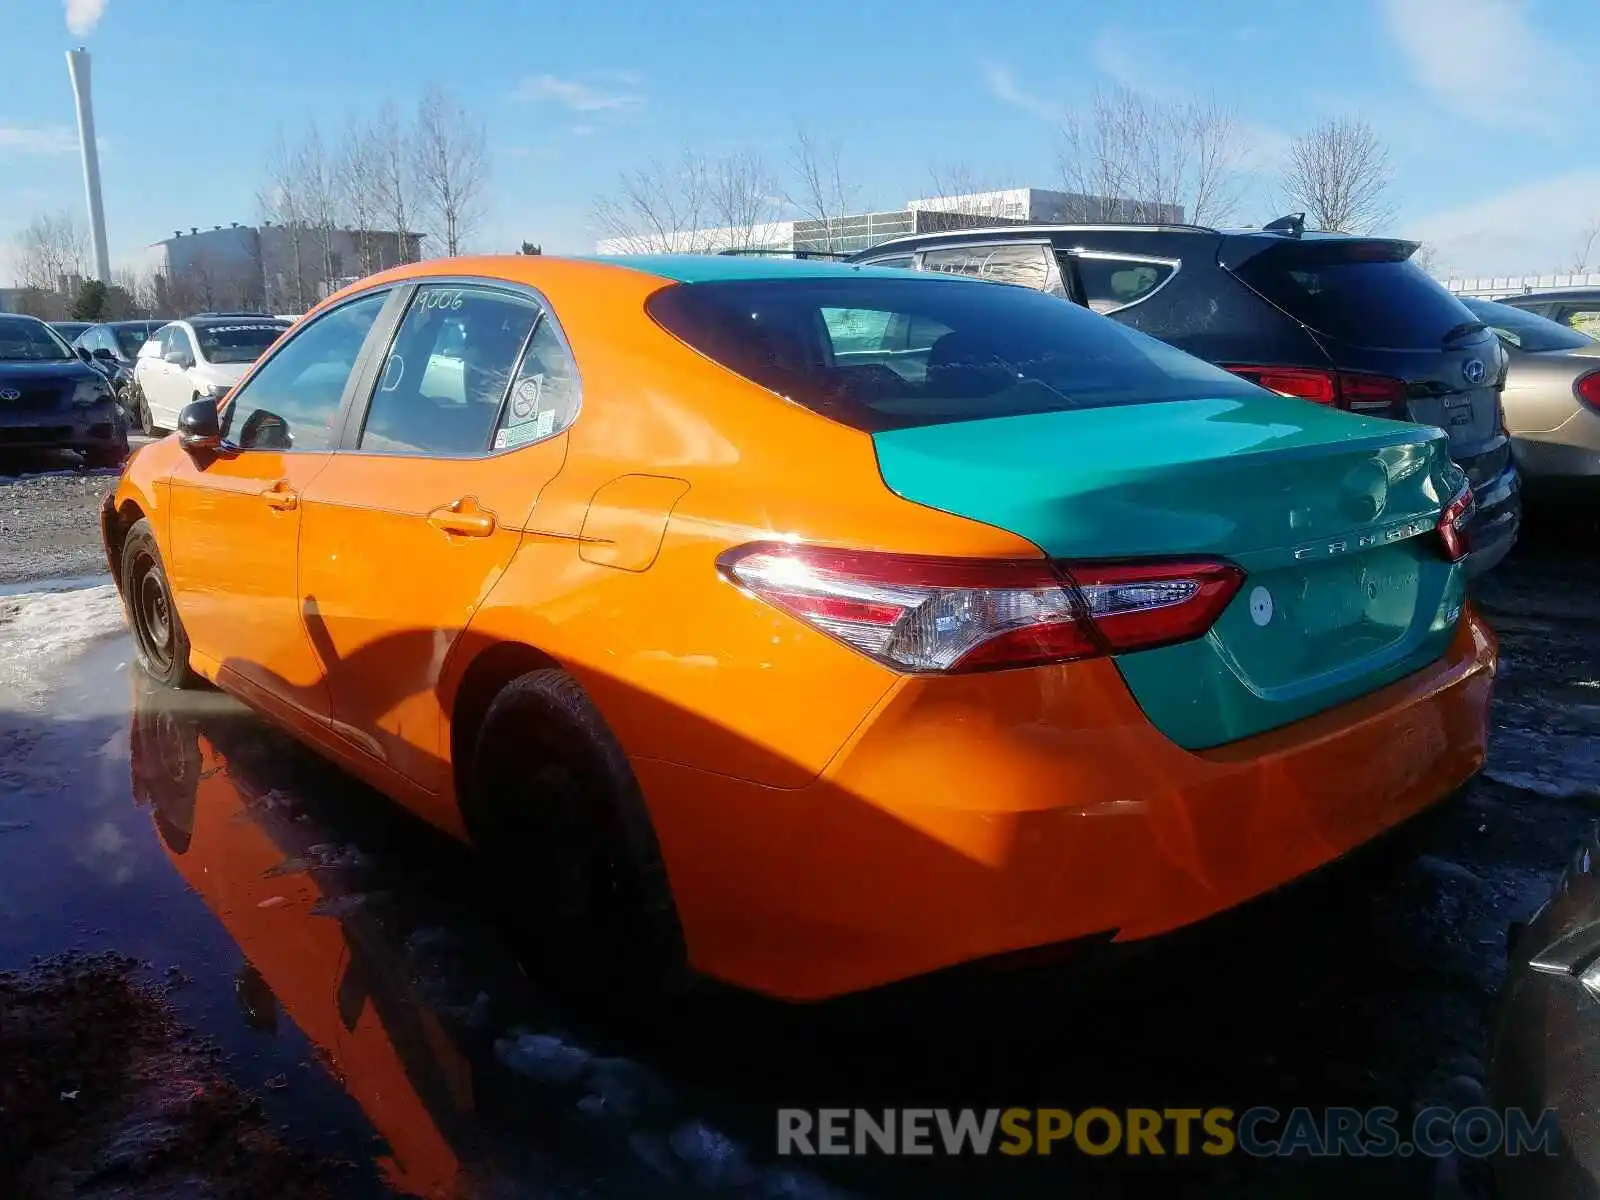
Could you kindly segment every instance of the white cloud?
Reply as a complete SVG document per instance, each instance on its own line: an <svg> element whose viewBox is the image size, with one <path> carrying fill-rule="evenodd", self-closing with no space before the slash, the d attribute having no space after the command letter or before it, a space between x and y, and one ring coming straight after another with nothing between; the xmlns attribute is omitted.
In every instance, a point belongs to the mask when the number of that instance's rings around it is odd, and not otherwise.
<svg viewBox="0 0 1600 1200"><path fill-rule="evenodd" d="M70 32L76 36L85 37L92 33L103 16L108 0L64 0L67 26Z"/></svg>
<svg viewBox="0 0 1600 1200"><path fill-rule="evenodd" d="M75 153L78 147L78 140L75 132L67 126L37 126L15 125L0 123L0 157L19 155L41 156L64 155Z"/></svg>
<svg viewBox="0 0 1600 1200"><path fill-rule="evenodd" d="M1148 33L1134 34L1116 25L1101 30L1090 46L1090 57L1097 71L1115 84L1156 98L1169 99L1181 94L1181 90L1173 85L1177 75Z"/></svg>
<svg viewBox="0 0 1600 1200"><path fill-rule="evenodd" d="M1530 25L1524 0L1383 0L1386 23L1418 83L1454 110L1492 124L1547 130L1560 123L1559 114L1587 74L1585 65Z"/></svg>
<svg viewBox="0 0 1600 1200"><path fill-rule="evenodd" d="M1567 269L1578 242L1580 229L1600 215L1600 169L1586 169L1524 183L1445 211L1419 216L1405 223L1406 235L1434 245L1439 263L1459 275L1481 276L1547 272Z"/></svg>
<svg viewBox="0 0 1600 1200"><path fill-rule="evenodd" d="M1060 121L1064 115L1062 107L1024 88L1010 68L1001 63L990 61L983 64L983 73L986 86L991 95L1002 102L1052 122Z"/></svg>
<svg viewBox="0 0 1600 1200"><path fill-rule="evenodd" d="M574 112L587 113L634 111L644 106L644 98L636 89L638 85L637 77L624 72L607 72L595 76L599 83L589 83L574 79L565 79L549 74L530 76L521 81L513 94L514 100L556 103ZM605 87L603 83L611 83L622 86Z"/></svg>

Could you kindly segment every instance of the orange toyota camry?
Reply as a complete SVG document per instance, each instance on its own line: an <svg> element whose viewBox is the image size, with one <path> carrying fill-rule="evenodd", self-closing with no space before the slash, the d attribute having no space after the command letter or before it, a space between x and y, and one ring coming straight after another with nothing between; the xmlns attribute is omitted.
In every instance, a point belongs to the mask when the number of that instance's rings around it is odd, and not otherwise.
<svg viewBox="0 0 1600 1200"><path fill-rule="evenodd" d="M1482 766L1496 644L1463 593L1471 494L1438 429L1367 418L1272 394L1096 314L1023 287L924 273L761 258L664 256L627 259L483 258L420 263L360 281L301 319L221 402L196 400L175 435L136 452L103 511L103 534L145 671L169 685L211 680L430 821L476 843L558 975L663 983L700 973L790 999L822 998L1005 952L1085 938L1144 939L1215 913L1329 861L1445 796Z"/></svg>

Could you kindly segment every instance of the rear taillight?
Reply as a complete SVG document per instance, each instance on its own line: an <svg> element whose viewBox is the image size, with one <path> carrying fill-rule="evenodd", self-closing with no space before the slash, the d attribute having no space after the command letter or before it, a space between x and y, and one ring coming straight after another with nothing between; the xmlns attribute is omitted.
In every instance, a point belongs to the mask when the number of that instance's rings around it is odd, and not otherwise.
<svg viewBox="0 0 1600 1200"><path fill-rule="evenodd" d="M1408 394L1406 382L1396 378L1368 373L1327 371L1305 368L1231 365L1226 367L1230 372L1277 393L1359 411L1376 411L1392 409L1404 404Z"/></svg>
<svg viewBox="0 0 1600 1200"><path fill-rule="evenodd" d="M1595 371L1587 374L1578 379L1573 387L1578 398L1592 409L1600 412L1600 371Z"/></svg>
<svg viewBox="0 0 1600 1200"><path fill-rule="evenodd" d="M775 543L758 543L727 551L717 562L722 574L763 600L899 672L920 673L1002 669L1087 658L1187 641L1205 634L1240 588L1244 575L1237 566L1214 560L1125 563L1054 563L1041 560L960 559L841 550Z"/></svg>
<svg viewBox="0 0 1600 1200"><path fill-rule="evenodd" d="M1402 404L1407 400L1408 390L1404 381L1396 378L1366 373L1339 372L1338 379L1340 394L1346 407L1356 411L1386 409Z"/></svg>
<svg viewBox="0 0 1600 1200"><path fill-rule="evenodd" d="M1457 562L1465 558L1470 551L1469 525L1475 509L1474 497L1469 484L1464 484L1442 511L1436 526L1445 557L1449 562Z"/></svg>
<svg viewBox="0 0 1600 1200"><path fill-rule="evenodd" d="M1281 395L1296 397L1319 403L1336 404L1338 400L1336 378L1333 372L1298 368L1246 366L1227 366L1227 370L1260 386Z"/></svg>

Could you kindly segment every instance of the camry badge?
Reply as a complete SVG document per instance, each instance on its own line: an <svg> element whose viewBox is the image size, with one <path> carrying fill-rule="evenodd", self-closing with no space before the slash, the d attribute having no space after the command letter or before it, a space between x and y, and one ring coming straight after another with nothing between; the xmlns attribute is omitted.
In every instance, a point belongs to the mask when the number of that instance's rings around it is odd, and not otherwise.
<svg viewBox="0 0 1600 1200"><path fill-rule="evenodd" d="M1486 375L1486 368L1484 362L1480 359L1474 358L1466 361L1462 367L1463 378L1470 384L1475 385L1481 384L1484 380Z"/></svg>
<svg viewBox="0 0 1600 1200"><path fill-rule="evenodd" d="M14 401L20 399L21 395L20 391L14 388L5 387L7 388L0 388L0 400L9 401Z"/></svg>

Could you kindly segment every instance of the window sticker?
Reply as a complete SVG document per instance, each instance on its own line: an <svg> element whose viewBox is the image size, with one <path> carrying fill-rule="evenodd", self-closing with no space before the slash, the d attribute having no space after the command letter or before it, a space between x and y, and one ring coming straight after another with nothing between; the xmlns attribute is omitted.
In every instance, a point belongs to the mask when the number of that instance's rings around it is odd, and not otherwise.
<svg viewBox="0 0 1600 1200"><path fill-rule="evenodd" d="M554 428L555 413L551 411L544 412L534 421L512 426L501 430L496 434L495 449L511 449L537 441L550 435Z"/></svg>
<svg viewBox="0 0 1600 1200"><path fill-rule="evenodd" d="M519 425L536 418L538 414L544 381L544 374L537 374L519 383L513 394L510 409L510 424Z"/></svg>

